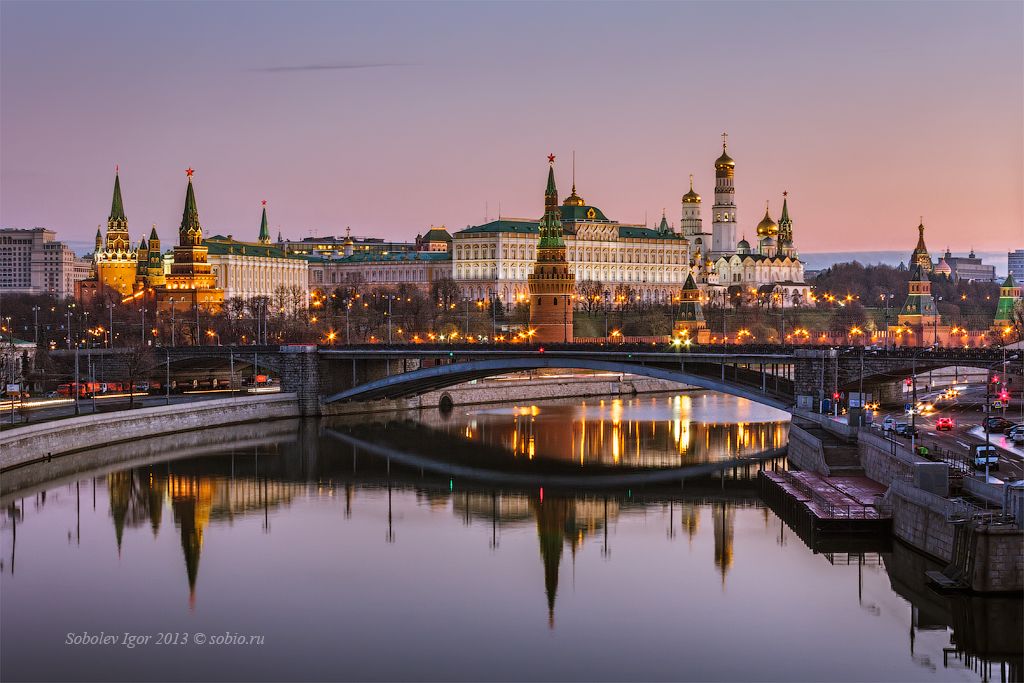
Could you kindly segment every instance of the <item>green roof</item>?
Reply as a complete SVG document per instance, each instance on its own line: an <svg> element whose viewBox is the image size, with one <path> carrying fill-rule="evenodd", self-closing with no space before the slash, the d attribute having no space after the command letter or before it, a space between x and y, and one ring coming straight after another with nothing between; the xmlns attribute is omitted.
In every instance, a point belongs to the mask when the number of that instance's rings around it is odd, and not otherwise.
<svg viewBox="0 0 1024 683"><path fill-rule="evenodd" d="M124 221L126 220L119 180L119 174L116 173L113 194L111 213L108 220L117 220Z"/></svg>
<svg viewBox="0 0 1024 683"><path fill-rule="evenodd" d="M446 229L440 228L432 228L422 237L426 241L438 241L451 242L452 238Z"/></svg>
<svg viewBox="0 0 1024 683"><path fill-rule="evenodd" d="M271 239L269 232L267 218L266 207L264 204L262 211L262 216L258 239L260 242L269 243Z"/></svg>
<svg viewBox="0 0 1024 683"><path fill-rule="evenodd" d="M467 228L456 234L496 233L538 234L539 230L538 222L531 221L503 219ZM618 225L618 233L620 238L667 239L671 240L682 239L682 236L674 233L662 233L650 228ZM573 230L565 230L569 234L574 234ZM562 207L566 208L582 208L580 207Z"/></svg>
<svg viewBox="0 0 1024 683"><path fill-rule="evenodd" d="M255 256L271 258L300 258L299 256L289 254L280 248L273 245L262 244L249 242L241 242L219 234L203 240L203 244L208 248L208 253L214 255L238 255Z"/></svg>
<svg viewBox="0 0 1024 683"><path fill-rule="evenodd" d="M596 207L588 205L578 206L572 206L560 205L561 220L570 222L595 221L610 222L600 209ZM593 218L589 215L592 210Z"/></svg>
<svg viewBox="0 0 1024 683"><path fill-rule="evenodd" d="M437 262L450 261L452 257L451 252L439 252L419 251L417 252L405 252L375 253L369 252L353 253L352 255L334 259L325 259L325 261L336 263L366 263L370 262L381 263L424 262Z"/></svg>

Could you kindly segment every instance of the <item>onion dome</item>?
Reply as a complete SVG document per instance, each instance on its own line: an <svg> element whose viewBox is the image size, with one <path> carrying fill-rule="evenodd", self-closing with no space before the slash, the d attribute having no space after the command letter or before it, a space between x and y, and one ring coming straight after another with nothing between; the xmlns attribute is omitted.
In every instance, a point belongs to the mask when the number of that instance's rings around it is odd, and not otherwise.
<svg viewBox="0 0 1024 683"><path fill-rule="evenodd" d="M939 262L935 267L933 273L944 276L948 278L952 276L952 268L948 264L944 258L940 258Z"/></svg>
<svg viewBox="0 0 1024 683"><path fill-rule="evenodd" d="M715 166L720 169L725 168L735 168L735 161L727 154L725 145L723 145L723 152L721 156L715 161Z"/></svg>
<svg viewBox="0 0 1024 683"><path fill-rule="evenodd" d="M778 224L770 217L767 204L766 202L766 211L763 218L756 228L758 237L760 238L767 237L773 237L778 234Z"/></svg>
<svg viewBox="0 0 1024 683"><path fill-rule="evenodd" d="M682 200L683 203L701 203L701 196L694 191L693 186L693 176L691 173L690 178L690 188L687 193L683 195Z"/></svg>

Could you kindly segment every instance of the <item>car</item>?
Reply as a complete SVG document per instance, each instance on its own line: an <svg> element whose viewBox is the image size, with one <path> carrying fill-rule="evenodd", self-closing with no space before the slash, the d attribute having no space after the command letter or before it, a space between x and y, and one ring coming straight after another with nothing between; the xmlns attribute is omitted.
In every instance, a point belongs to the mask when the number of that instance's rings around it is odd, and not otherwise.
<svg viewBox="0 0 1024 683"><path fill-rule="evenodd" d="M940 417L936 422L936 430L938 431L947 430L951 431L954 427L954 423L952 417Z"/></svg>
<svg viewBox="0 0 1024 683"><path fill-rule="evenodd" d="M890 416L887 416L883 419L882 426L883 431L889 432L894 430L897 423L894 417Z"/></svg>
<svg viewBox="0 0 1024 683"><path fill-rule="evenodd" d="M1012 438L1017 432L1024 431L1024 424L1014 424L1003 431L1004 435Z"/></svg>
<svg viewBox="0 0 1024 683"><path fill-rule="evenodd" d="M1011 441L1016 445L1024 444L1024 430L1018 430L1010 437Z"/></svg>
<svg viewBox="0 0 1024 683"><path fill-rule="evenodd" d="M915 438L919 436L919 430L914 426L907 423L902 423L897 423L894 431L898 435L905 438Z"/></svg>
<svg viewBox="0 0 1024 683"><path fill-rule="evenodd" d="M982 426L985 431L990 432L1001 432L1010 427L1014 426L1013 423L1000 416L988 416L982 422Z"/></svg>
<svg viewBox="0 0 1024 683"><path fill-rule="evenodd" d="M978 444L972 447L972 463L975 469L985 469L987 466L989 470L999 470L999 461L996 449L993 445Z"/></svg>

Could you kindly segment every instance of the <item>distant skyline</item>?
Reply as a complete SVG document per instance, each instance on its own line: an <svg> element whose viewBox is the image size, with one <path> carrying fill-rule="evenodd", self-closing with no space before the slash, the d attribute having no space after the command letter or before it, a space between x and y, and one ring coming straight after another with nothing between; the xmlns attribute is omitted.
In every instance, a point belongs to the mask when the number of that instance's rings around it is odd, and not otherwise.
<svg viewBox="0 0 1024 683"><path fill-rule="evenodd" d="M656 223L664 207L675 225L691 172L710 229L714 162L725 130L736 166L739 236L752 236L768 200L775 218L787 189L797 245L802 252L912 250L922 214L930 252L999 252L1024 246L1024 3L248 3L4 2L0 6L0 226L50 228L72 244L89 243L109 212L114 166L118 164L133 241L155 224L169 245L180 221L187 167L191 166L204 230L254 240L265 198L274 237L354 233L407 241L433 224L455 231L498 215L540 217L547 153L554 152L560 196L569 194L574 150L578 193L616 221Z"/></svg>

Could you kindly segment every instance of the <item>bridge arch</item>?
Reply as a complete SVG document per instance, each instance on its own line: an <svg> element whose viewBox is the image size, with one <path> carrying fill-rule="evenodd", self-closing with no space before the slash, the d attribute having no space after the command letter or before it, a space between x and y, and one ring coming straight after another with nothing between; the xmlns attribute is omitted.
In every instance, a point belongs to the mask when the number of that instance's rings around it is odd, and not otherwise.
<svg viewBox="0 0 1024 683"><path fill-rule="evenodd" d="M528 357L474 360L418 369L368 382L334 394L324 399L325 403L344 401L364 401L410 397L474 380L512 372L546 369L578 369L631 374L671 381L741 397L773 408L789 411L791 402L766 391L761 391L751 386L717 379L683 370L635 362L582 358L537 355Z"/></svg>

